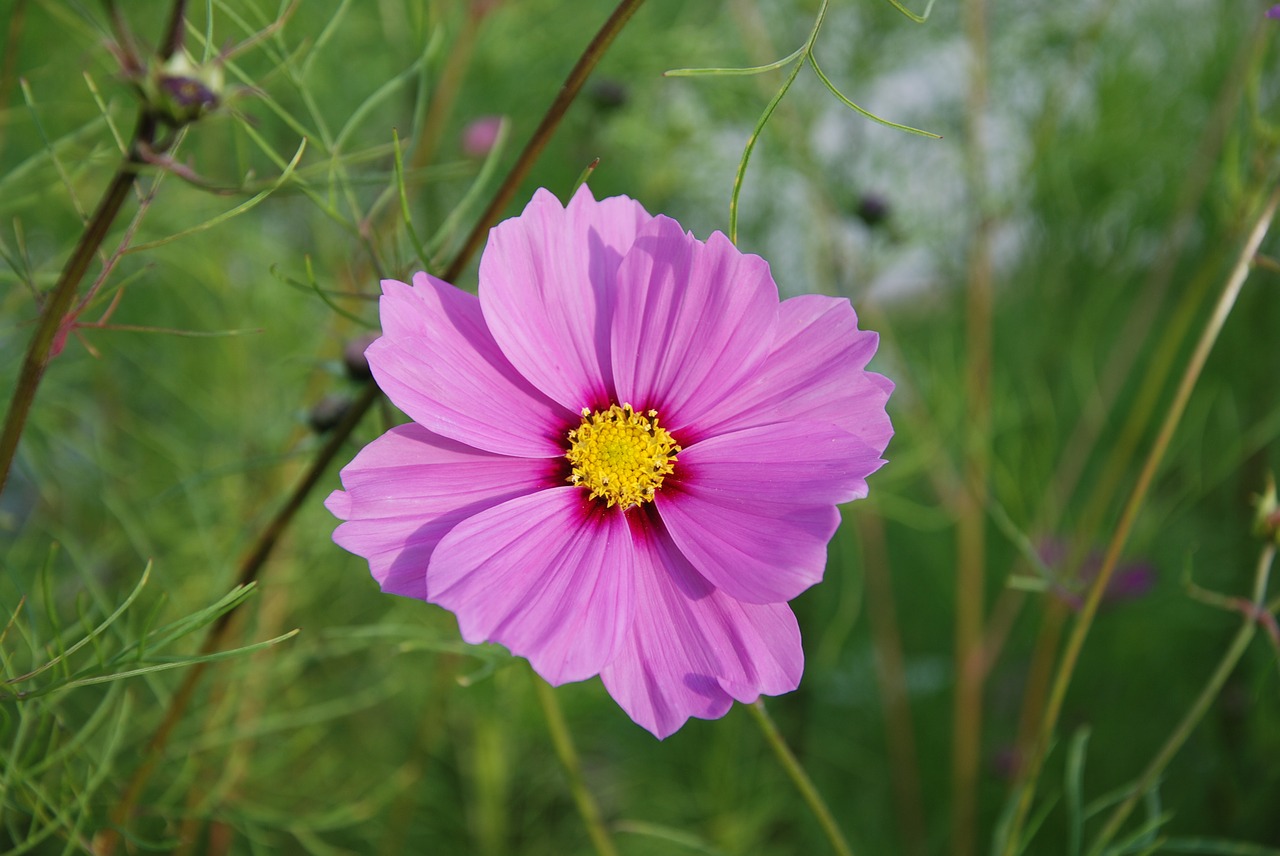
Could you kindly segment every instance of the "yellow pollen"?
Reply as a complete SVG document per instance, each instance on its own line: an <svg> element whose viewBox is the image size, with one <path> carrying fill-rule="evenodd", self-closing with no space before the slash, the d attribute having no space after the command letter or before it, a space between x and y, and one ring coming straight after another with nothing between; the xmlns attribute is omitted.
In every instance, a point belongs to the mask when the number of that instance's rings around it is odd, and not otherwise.
<svg viewBox="0 0 1280 856"><path fill-rule="evenodd" d="M636 414L630 404L615 405L601 412L583 408L581 424L568 432L569 448L565 456L573 467L568 482L590 489L590 497L606 499L608 506L621 505L624 509L653 500L666 475L671 474L681 448L667 431L659 425L656 410Z"/></svg>

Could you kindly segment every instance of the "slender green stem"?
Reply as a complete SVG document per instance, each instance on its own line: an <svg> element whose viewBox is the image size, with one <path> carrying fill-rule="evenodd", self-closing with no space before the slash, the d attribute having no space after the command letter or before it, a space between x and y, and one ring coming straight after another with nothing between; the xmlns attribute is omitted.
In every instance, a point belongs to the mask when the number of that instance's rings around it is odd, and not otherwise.
<svg viewBox="0 0 1280 856"><path fill-rule="evenodd" d="M984 631L986 604L985 584L987 555L985 501L990 470L993 285L991 240L995 225L988 196L986 159L982 131L987 110L988 84L987 9L985 0L967 0L963 7L964 27L971 54L966 111L965 159L971 203L976 215L969 238L965 322L965 377L966 405L963 462L964 490L958 495L956 536L955 655L956 678L952 728L951 812L952 852L956 856L971 856L975 853L985 675Z"/></svg>
<svg viewBox="0 0 1280 856"><path fill-rule="evenodd" d="M1265 598L1270 572L1276 553L1276 545L1268 543L1261 553L1255 574L1254 588L1251 602L1253 609L1245 612L1241 625L1227 650L1189 710L1136 782L1126 799L1114 809L1090 851L1088 856L1098 856L1115 836L1138 802L1154 785L1157 779L1202 719L1252 640L1258 624L1258 617L1266 607Z"/></svg>
<svg viewBox="0 0 1280 856"><path fill-rule="evenodd" d="M925 815L919 775L918 753L915 744L911 703L907 686L906 665L891 581L890 566L883 521L878 515L863 513L855 519L862 552L867 599L867 613L874 642L876 673L881 695L887 746L890 762L888 776L894 799L903 852L909 856L922 856L927 850Z"/></svg>
<svg viewBox="0 0 1280 856"><path fill-rule="evenodd" d="M762 698L746 706L774 753L817 819L835 852L841 856L853 856L851 849L820 793L781 735L765 707Z"/></svg>
<svg viewBox="0 0 1280 856"><path fill-rule="evenodd" d="M1076 664L1100 602L1139 510L1177 427L1202 369L1238 297L1250 270L1252 261L1275 216L1280 199L1280 187L1273 189L1262 211L1258 216L1183 374L1176 392L1107 548L1102 564L1090 587L1076 623L1066 645L1049 697L1036 746L1028 760L1026 771L1020 782L1018 801L1002 852L1007 856L1016 854L1022 829L1028 815L1038 777Z"/></svg>
<svg viewBox="0 0 1280 856"><path fill-rule="evenodd" d="M568 728L553 688L535 673L529 670L543 711L556 753L564 770L580 814L596 851L599 856L619 856L605 825L597 803L582 779L581 765Z"/></svg>

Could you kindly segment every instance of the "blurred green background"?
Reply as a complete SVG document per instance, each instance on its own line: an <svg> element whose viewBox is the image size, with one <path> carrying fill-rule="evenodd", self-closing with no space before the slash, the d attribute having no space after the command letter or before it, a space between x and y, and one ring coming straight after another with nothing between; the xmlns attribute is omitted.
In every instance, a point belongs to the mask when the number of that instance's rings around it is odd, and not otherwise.
<svg viewBox="0 0 1280 856"><path fill-rule="evenodd" d="M897 432L867 500L846 508L824 582L795 601L808 659L800 690L768 706L859 854L986 853L1013 783L1019 727L1041 630L1080 586L1070 561L1038 572L1027 547L1056 542L1079 562L1105 547L1204 323L1275 175L1280 74L1263 5L1171 1L992 4L983 45L965 33L970 4L940 4L921 26L883 2L834 3L815 46L822 68L850 99L883 117L941 134L942 140L907 135L850 112L805 68L761 135L741 192L739 246L768 258L783 292L847 295L883 344L873 367L899 384L889 407ZM322 398L358 395L341 362L344 344L374 327L378 275L406 277L427 263L442 270L612 5L525 0L493 3L303 0L282 25L227 58L223 106L187 129L171 156L179 170L148 169L137 187L151 196L133 234L134 196L102 249L130 244L79 319L84 323L47 371L0 507L0 619L5 680L38 667L111 615L152 565L140 596L106 632L24 689L192 655L198 631L151 652L128 646L226 595L241 558L325 440L310 426ZM460 643L454 618L439 608L380 594L362 561L332 545L323 497L338 484L335 466L310 497L236 619L236 646L302 631L279 644L213 665L144 792L127 846L136 852L556 854L591 851L522 662ZM1280 436L1275 266L1261 264L1246 285L1200 380L1124 552L1155 571L1149 587L1104 601L1068 696L1037 801L1047 812L1026 853L1073 853L1073 832L1095 833L1101 816L1072 813L1134 780L1193 701L1239 625L1239 615L1191 597L1185 583L1247 597L1261 543L1249 530ZM509 208L514 215L539 185L565 198L590 161L596 197L626 193L702 236L728 228L730 196L743 145L784 76L663 77L668 68L764 65L803 45L819 7L809 0L648 1L621 34ZM117 164L138 108L97 3L7 0L0 7L0 384L8 399L39 307ZM592 790L623 854L825 852L824 836L742 709L655 742L593 680L557 690ZM105 824L183 673L175 669L0 701L0 850L80 853ZM1280 846L1280 668L1262 633L1129 829L1147 828L1130 852L1275 852ZM989 641L971 832L956 831L953 774L957 565L977 559ZM192 4L187 49L204 61L268 28L282 10L263 0ZM464 128L487 115L507 118L504 143L486 158L463 151ZM168 6L154 1L121 8L140 45L156 45ZM979 551L958 543L970 467L977 464ZM405 144L412 236L400 217L393 133ZM384 407L362 423L340 462L398 418ZM990 284L990 331L970 320L975 279ZM307 148L286 182L253 206L229 213L275 184L305 137ZM1215 850L1198 838L1254 842L1254 849ZM974 377L989 377L989 410L975 393ZM1064 763L1074 744L1083 774ZM474 288L474 262L456 284ZM433 156L413 165L425 137Z"/></svg>

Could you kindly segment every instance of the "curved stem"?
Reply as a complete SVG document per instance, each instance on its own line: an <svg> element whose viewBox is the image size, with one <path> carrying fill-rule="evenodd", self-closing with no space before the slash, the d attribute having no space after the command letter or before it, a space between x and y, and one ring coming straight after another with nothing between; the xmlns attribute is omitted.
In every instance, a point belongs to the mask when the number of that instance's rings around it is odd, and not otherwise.
<svg viewBox="0 0 1280 856"><path fill-rule="evenodd" d="M1099 571L1093 581L1068 641L1052 687L1037 741L1020 784L1018 801L1002 852L1011 856L1018 851L1018 839L1029 812L1037 780L1076 664L1100 602L1130 531L1179 422L1202 369L1243 286L1258 248L1269 229L1280 201L1279 185L1272 192L1256 220L1190 359L1152 447L1145 460L1137 482L1125 505Z"/></svg>
<svg viewBox="0 0 1280 856"><path fill-rule="evenodd" d="M566 774L576 804L598 856L619 856L604 823L598 805L582 779L581 765L568 728L552 687L530 669L540 705L543 711L556 753Z"/></svg>
<svg viewBox="0 0 1280 856"><path fill-rule="evenodd" d="M854 856L851 849L825 802L801 764L784 740L765 708L763 700L759 700L746 706L774 753L817 819L835 852L841 856Z"/></svg>
<svg viewBox="0 0 1280 856"><path fill-rule="evenodd" d="M1154 785L1158 777L1189 737L1191 733L1203 717L1249 645L1257 628L1258 616L1266 608L1265 599L1269 575L1276 553L1276 546L1268 543L1260 556L1256 571L1252 601L1253 612L1246 611L1240 627L1217 667L1181 721L1134 785L1126 799L1115 808L1090 851L1090 856L1100 855L1128 817L1137 803Z"/></svg>

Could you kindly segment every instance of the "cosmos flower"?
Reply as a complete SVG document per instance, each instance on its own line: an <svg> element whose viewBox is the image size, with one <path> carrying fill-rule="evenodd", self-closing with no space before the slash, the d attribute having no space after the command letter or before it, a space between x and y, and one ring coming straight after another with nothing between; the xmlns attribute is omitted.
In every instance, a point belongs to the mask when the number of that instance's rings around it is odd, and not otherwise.
<svg viewBox="0 0 1280 856"><path fill-rule="evenodd" d="M828 542L839 524L837 504L863 497L893 430L884 409L893 384L864 368L877 348L878 335L860 329L849 301L811 294L781 301L767 264L715 232L705 243L625 196L596 201L584 185L566 206L540 189L521 215L493 228L480 263L478 298L421 272L409 284L385 280L380 305L382 336L366 351L373 375L385 394L412 419L367 445L341 473L343 485L325 504L341 520L333 540L364 559L385 591L441 605L454 613L467 643L500 642L554 685L597 676L631 718L661 739L692 717L720 718L733 704L795 689L804 661L797 622L787 602L822 578Z"/></svg>

